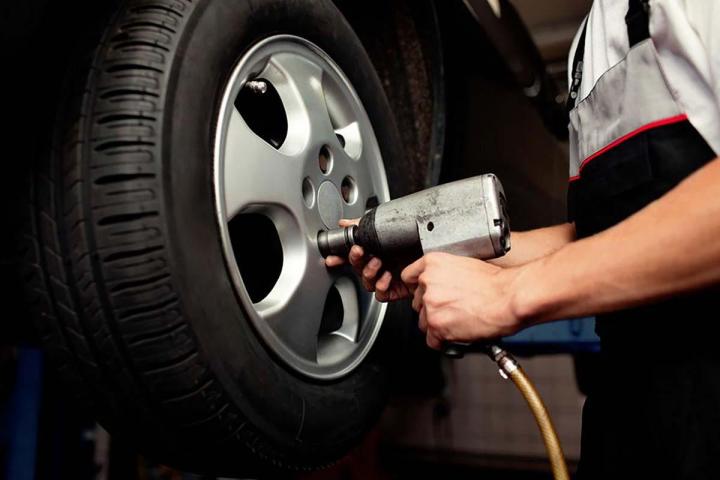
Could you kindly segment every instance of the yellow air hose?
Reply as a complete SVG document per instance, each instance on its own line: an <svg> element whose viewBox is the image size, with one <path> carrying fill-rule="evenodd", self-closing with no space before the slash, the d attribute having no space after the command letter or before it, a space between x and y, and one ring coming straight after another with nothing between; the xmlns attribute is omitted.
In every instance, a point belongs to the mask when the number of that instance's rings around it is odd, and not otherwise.
<svg viewBox="0 0 720 480"><path fill-rule="evenodd" d="M505 378L510 378L516 386L527 402L540 430L551 466L552 473L555 480L569 480L569 475L563 452L555 429L546 407L535 387L514 358L505 350L495 345L490 345L487 352L491 359L496 362L500 369L501 375Z"/></svg>

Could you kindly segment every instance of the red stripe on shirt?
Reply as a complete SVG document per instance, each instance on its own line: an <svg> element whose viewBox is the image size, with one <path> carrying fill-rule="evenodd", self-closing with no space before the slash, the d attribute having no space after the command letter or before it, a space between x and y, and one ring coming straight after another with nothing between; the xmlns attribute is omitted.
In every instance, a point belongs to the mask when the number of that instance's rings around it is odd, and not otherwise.
<svg viewBox="0 0 720 480"><path fill-rule="evenodd" d="M569 178L570 183L580 178L580 174L585 166L593 160L630 139L646 131L656 128L681 122L687 120L687 114L681 114L675 116L655 121L642 126L619 138L589 156L581 163L578 175Z"/></svg>

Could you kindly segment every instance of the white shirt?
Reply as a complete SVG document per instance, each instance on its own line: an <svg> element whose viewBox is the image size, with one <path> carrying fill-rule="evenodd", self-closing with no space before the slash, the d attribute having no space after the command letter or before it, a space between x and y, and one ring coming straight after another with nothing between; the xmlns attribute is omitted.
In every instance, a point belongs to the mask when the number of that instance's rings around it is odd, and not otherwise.
<svg viewBox="0 0 720 480"><path fill-rule="evenodd" d="M673 95L692 124L704 138L716 154L720 154L720 0L650 0L650 34L657 53L662 72ZM584 99L592 90L601 75L623 60L630 49L625 18L628 8L628 0L595 0L587 19L588 24L585 46L582 81L577 101ZM579 37L579 31L572 45L569 59L568 76L572 71L572 64Z"/></svg>

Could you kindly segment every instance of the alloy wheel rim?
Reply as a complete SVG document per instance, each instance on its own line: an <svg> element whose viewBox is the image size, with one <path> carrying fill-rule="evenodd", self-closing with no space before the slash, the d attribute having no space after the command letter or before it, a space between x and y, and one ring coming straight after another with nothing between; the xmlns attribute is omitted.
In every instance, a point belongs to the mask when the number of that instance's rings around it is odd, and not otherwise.
<svg viewBox="0 0 720 480"><path fill-rule="evenodd" d="M318 231L337 226L338 219L360 217L369 205L390 199L380 148L366 112L351 83L334 61L316 45L297 36L277 35L257 43L239 60L225 88L218 118L214 157L216 211L225 259L237 295L248 318L264 344L294 370L315 379L336 379L354 370L371 350L382 324L386 308L363 289L349 268L327 269L316 245ZM255 283L262 276L262 286ZM264 270L265 263L274 266ZM269 279L266 270L273 270Z"/></svg>

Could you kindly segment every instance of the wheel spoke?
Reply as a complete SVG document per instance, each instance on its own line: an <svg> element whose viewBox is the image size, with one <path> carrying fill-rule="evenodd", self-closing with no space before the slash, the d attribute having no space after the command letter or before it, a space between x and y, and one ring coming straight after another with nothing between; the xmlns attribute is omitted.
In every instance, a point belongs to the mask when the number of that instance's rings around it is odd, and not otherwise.
<svg viewBox="0 0 720 480"><path fill-rule="evenodd" d="M341 337L350 342L356 342L359 330L359 301L355 284L348 278L342 277L337 280L335 287L340 295L343 307L343 318L341 328L335 331L330 333L330 335Z"/></svg>
<svg viewBox="0 0 720 480"><path fill-rule="evenodd" d="M342 326L337 330L319 338L317 360L320 365L327 365L339 361L346 355L349 348L353 348L358 344L360 329L360 304L361 300L356 286L353 281L346 277L341 277L336 281L335 286L341 298L343 309L343 313Z"/></svg>
<svg viewBox="0 0 720 480"><path fill-rule="evenodd" d="M310 259L300 282L284 281L282 277L268 296L255 306L258 313L282 341L306 360L316 361L318 335L326 301L331 284L331 278L327 271L314 256Z"/></svg>
<svg viewBox="0 0 720 480"><path fill-rule="evenodd" d="M314 147L327 141L335 136L334 130L330 118L323 89L324 71L316 64L296 54L290 53L280 53L272 55L263 75L271 81L276 88L283 102L288 118L288 134L305 135L308 141L307 146Z"/></svg>
<svg viewBox="0 0 720 480"><path fill-rule="evenodd" d="M267 143L250 129L238 111L233 108L227 132L224 156L224 189L227 215L228 221L245 208L255 204L279 204L288 207L296 206L301 200L301 185L298 179L300 166L297 159L283 154Z"/></svg>

